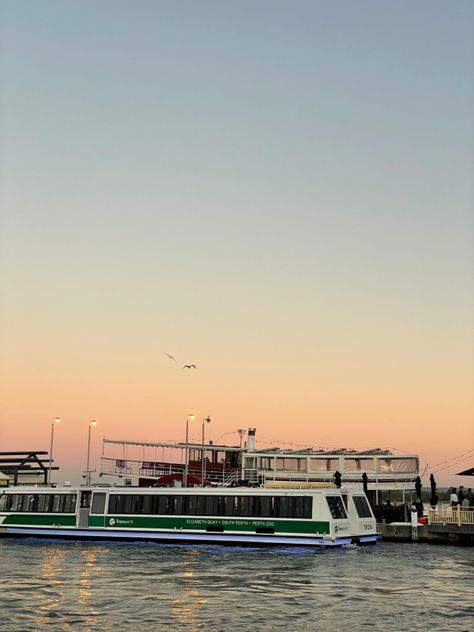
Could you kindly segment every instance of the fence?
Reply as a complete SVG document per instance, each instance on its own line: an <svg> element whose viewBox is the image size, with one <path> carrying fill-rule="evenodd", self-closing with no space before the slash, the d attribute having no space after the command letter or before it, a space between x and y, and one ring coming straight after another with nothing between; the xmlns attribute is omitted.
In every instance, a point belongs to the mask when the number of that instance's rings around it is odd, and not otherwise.
<svg viewBox="0 0 474 632"><path fill-rule="evenodd" d="M459 507L441 507L428 510L428 524L441 524L446 525L450 524L460 526L467 525L474 526L474 507L465 508Z"/></svg>

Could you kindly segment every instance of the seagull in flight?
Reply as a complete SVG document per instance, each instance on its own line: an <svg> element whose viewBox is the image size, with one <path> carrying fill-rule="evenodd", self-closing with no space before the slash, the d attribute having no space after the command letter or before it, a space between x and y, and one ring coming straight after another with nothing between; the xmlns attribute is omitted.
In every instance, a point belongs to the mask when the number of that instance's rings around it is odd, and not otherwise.
<svg viewBox="0 0 474 632"><path fill-rule="evenodd" d="M164 354L164 355L176 362L176 359L171 355L167 353Z"/></svg>
<svg viewBox="0 0 474 632"><path fill-rule="evenodd" d="M195 364L191 364L189 365L185 365L181 368L184 369L189 369L193 368L195 369L197 368Z"/></svg>

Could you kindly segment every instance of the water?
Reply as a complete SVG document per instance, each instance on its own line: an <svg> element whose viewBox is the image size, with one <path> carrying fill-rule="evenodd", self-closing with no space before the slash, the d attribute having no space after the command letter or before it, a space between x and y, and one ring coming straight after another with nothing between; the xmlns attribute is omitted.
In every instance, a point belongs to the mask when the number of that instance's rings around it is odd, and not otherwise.
<svg viewBox="0 0 474 632"><path fill-rule="evenodd" d="M0 629L10 632L53 630L90 631L94 630L187 631L314 631L399 630L472 631L474 627L474 549L439 545L382 543L374 547L326 551L268 549L117 543L71 543L0 539Z"/></svg>

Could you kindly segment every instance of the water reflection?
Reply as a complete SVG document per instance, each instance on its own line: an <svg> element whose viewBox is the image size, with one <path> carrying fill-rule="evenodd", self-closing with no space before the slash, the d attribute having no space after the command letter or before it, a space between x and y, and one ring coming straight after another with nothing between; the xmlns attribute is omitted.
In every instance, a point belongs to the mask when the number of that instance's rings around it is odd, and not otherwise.
<svg viewBox="0 0 474 632"><path fill-rule="evenodd" d="M91 624L93 621L92 617L99 615L99 611L94 606L92 599L93 595L94 583L97 574L101 573L103 569L98 562L98 555L102 552L99 546L81 549L82 567L79 578L79 596L78 601L85 609L85 623Z"/></svg>
<svg viewBox="0 0 474 632"><path fill-rule="evenodd" d="M62 568L62 563L66 554L58 547L52 547L46 547L41 553L40 574L41 578L46 584L37 594L39 602L39 610L48 613L53 613L58 611L62 598L61 586L62 582L61 576Z"/></svg>
<svg viewBox="0 0 474 632"><path fill-rule="evenodd" d="M198 630L199 626L198 616L200 609L203 605L207 604L207 600L200 595L194 580L200 561L201 551L197 549L191 549L186 551L180 564L180 571L178 575L178 582L183 588L182 597L180 598L169 600L172 616L181 625L188 627L191 631Z"/></svg>
<svg viewBox="0 0 474 632"><path fill-rule="evenodd" d="M0 628L13 632L44 630L91 632L95 630L184 630L188 632L242 630L309 632L327 629L382 629L386 632L424 632L429 629L457 632L472 629L474 549L409 544L379 545L372 550L356 548L337 554L333 552L305 554L281 551L203 547L190 548L152 545L71 543L15 542L0 539L0 589L2 597Z"/></svg>

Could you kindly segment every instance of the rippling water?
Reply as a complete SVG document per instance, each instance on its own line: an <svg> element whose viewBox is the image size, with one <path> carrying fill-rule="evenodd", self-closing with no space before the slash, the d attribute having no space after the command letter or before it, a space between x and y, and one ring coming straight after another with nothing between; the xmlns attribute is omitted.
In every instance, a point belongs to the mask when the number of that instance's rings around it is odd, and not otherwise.
<svg viewBox="0 0 474 632"><path fill-rule="evenodd" d="M474 627L474 549L468 548L414 544L381 543L375 547L327 551L294 550L142 544L120 544L68 543L2 539L0 543L0 629L15 632L30 630L175 630L204 630L212 632L223 630L315 630L401 630L472 631Z"/></svg>

